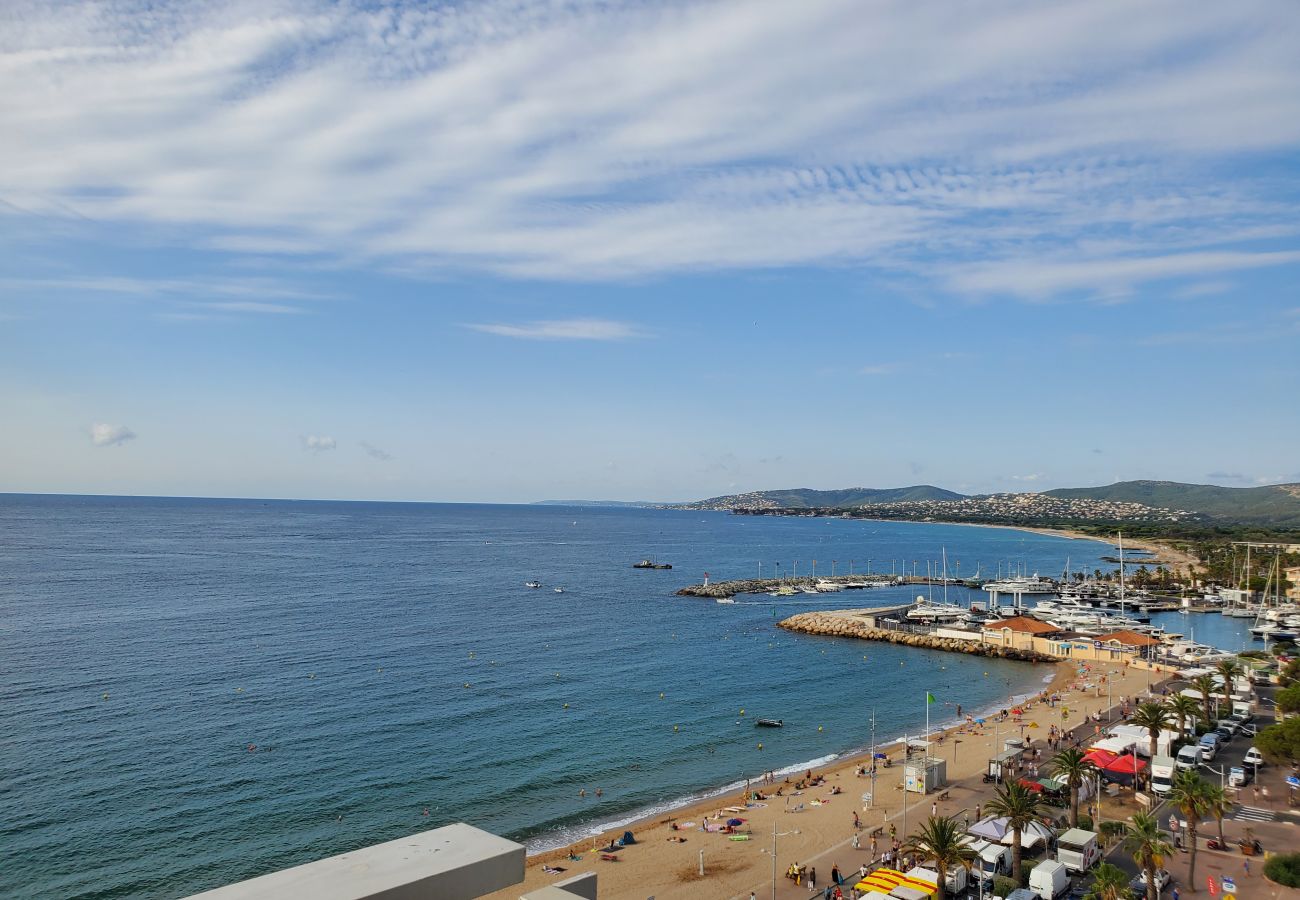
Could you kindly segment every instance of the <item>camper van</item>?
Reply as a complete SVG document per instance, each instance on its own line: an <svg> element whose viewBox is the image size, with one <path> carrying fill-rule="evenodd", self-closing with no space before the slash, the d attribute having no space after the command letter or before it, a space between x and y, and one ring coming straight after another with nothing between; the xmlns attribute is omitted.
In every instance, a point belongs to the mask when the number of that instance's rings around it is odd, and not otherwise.
<svg viewBox="0 0 1300 900"><path fill-rule="evenodd" d="M1101 857L1098 835L1094 832L1073 828L1060 835L1057 840L1057 861L1065 866L1069 872L1083 873L1100 861Z"/></svg>

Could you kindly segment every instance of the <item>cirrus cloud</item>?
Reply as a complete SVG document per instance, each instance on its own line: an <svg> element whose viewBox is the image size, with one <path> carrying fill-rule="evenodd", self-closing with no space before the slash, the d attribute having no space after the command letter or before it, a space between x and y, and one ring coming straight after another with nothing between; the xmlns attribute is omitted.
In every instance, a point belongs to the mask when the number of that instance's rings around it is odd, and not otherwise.
<svg viewBox="0 0 1300 900"><path fill-rule="evenodd" d="M302 443L304 450L316 453L335 450L337 446L337 442L335 438L331 436L317 435L307 435L302 437Z"/></svg>
<svg viewBox="0 0 1300 900"><path fill-rule="evenodd" d="M485 333L506 337L533 340L566 340L615 341L647 336L642 329L632 323L590 318L577 318L565 320L538 321L518 324L497 323L493 324L466 324L467 328Z"/></svg>
<svg viewBox="0 0 1300 900"><path fill-rule="evenodd" d="M401 4L272 0L256 4L13 0L0 41L0 216L55 220L49 230L126 224L230 253L334 257L438 274L452 268L531 278L612 279L697 270L856 264L930 280L954 292L1039 297L1077 290L1116 293L1156 280L1197 278L1292 262L1298 238L1293 209L1256 161L1300 150L1300 23L1289 0L1190 5L1172 0L996 0L975 4L848 0L675 2L498 0L423 8Z"/></svg>

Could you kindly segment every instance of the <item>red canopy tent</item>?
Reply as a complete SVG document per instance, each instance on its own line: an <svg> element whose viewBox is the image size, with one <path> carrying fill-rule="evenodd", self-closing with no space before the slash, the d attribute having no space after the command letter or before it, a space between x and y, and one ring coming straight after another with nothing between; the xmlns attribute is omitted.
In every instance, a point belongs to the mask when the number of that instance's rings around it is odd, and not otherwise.
<svg viewBox="0 0 1300 900"><path fill-rule="evenodd" d="M1117 755L1111 751L1100 749L1095 749L1088 752L1084 757L1084 761L1090 763L1100 769L1105 769L1117 759Z"/></svg>
<svg viewBox="0 0 1300 900"><path fill-rule="evenodd" d="M1124 755L1113 759L1110 763L1102 767L1107 771L1119 774L1126 774L1130 775L1142 772L1147 766L1146 762L1131 755Z"/></svg>

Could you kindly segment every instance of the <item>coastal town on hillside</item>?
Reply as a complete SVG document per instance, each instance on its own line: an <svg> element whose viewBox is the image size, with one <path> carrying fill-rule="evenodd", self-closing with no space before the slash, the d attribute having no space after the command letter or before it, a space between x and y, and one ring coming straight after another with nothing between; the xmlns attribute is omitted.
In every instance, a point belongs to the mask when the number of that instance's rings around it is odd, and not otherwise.
<svg viewBox="0 0 1300 900"><path fill-rule="evenodd" d="M1196 512L1148 506L1138 502L1056 497L1040 493L998 493L951 500L908 500L857 505L851 510L815 508L789 510L763 492L750 492L685 505L689 508L732 511L745 514L825 515L830 512L849 514L857 513L870 517L944 521L1021 519L1100 521L1127 523L1184 523L1204 520L1205 516Z"/></svg>

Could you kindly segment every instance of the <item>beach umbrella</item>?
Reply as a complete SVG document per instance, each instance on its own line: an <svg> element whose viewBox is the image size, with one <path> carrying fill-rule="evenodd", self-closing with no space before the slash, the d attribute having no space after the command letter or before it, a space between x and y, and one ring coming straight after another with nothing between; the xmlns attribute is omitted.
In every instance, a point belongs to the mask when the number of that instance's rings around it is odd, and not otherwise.
<svg viewBox="0 0 1300 900"><path fill-rule="evenodd" d="M738 826L744 824L744 820L737 818L732 818L727 821L727 825L733 827Z"/></svg>

